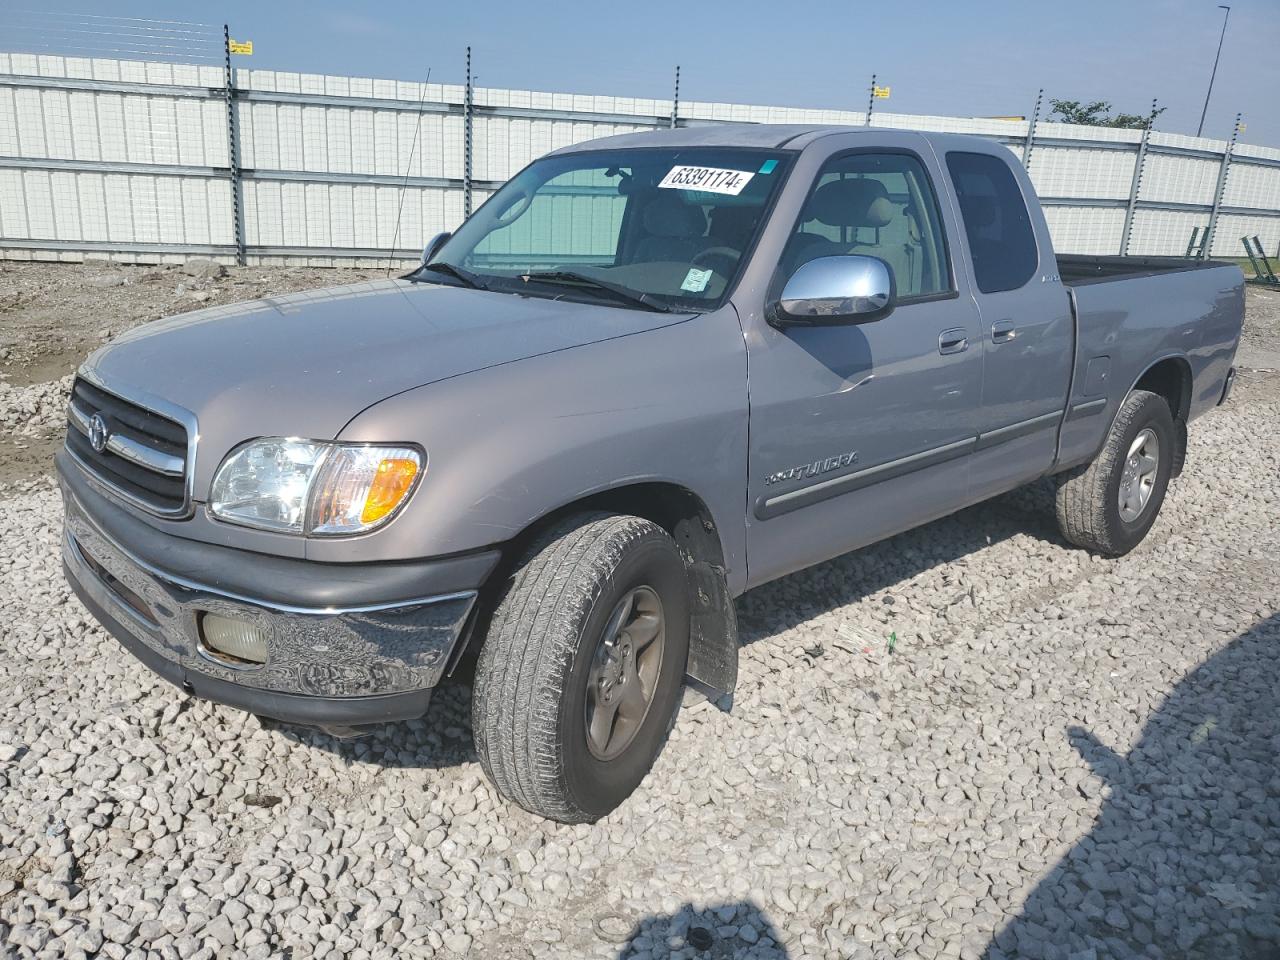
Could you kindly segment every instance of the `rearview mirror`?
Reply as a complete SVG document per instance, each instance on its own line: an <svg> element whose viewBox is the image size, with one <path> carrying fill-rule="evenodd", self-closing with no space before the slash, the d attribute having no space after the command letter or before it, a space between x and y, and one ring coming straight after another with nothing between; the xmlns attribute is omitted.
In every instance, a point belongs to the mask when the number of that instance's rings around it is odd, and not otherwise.
<svg viewBox="0 0 1280 960"><path fill-rule="evenodd" d="M844 255L815 258L801 265L788 280L771 314L779 325L827 325L871 322L888 316L895 306L896 292L893 271L886 262L876 257L861 255Z"/></svg>
<svg viewBox="0 0 1280 960"><path fill-rule="evenodd" d="M424 265L430 262L451 237L451 232L442 232L433 236L425 246L422 253L421 264Z"/></svg>

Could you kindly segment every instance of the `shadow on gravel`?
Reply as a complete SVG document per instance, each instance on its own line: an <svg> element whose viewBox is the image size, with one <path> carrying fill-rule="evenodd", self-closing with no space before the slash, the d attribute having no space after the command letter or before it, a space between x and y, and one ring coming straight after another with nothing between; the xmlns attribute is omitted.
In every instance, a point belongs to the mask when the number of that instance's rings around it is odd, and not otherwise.
<svg viewBox="0 0 1280 960"><path fill-rule="evenodd" d="M635 924L617 955L617 960L636 960L666 957L685 946L694 948L697 960L732 960L737 957L755 960L788 960L790 955L782 944L781 936L757 905L748 901L713 906L699 912L689 903L673 914L646 917ZM606 940L610 931L605 927L614 917L601 917L596 920L597 931Z"/></svg>
<svg viewBox="0 0 1280 960"><path fill-rule="evenodd" d="M1278 960L1280 948L1280 616L1274 616L1251 628L1181 681L1147 723L1140 741L1127 756L1119 755L1087 730L1071 727L1068 736L1110 793L1095 826L1032 892L1020 916L998 933L987 949L986 960L1013 958L1177 957L1192 960Z"/></svg>
<svg viewBox="0 0 1280 960"><path fill-rule="evenodd" d="M429 769L441 769L474 762L478 759L473 745L470 712L470 677L447 679L436 688L425 716L415 720L373 726L355 737L343 738L332 736L320 730L286 724L264 719L263 724L302 745L331 752L347 762L377 763L389 767Z"/></svg>
<svg viewBox="0 0 1280 960"><path fill-rule="evenodd" d="M744 645L805 622L838 607L848 605L940 565L951 563L1021 533L1065 547L1054 518L1054 486L1051 480L1042 480L983 502L933 522L755 588L737 600L741 638Z"/></svg>

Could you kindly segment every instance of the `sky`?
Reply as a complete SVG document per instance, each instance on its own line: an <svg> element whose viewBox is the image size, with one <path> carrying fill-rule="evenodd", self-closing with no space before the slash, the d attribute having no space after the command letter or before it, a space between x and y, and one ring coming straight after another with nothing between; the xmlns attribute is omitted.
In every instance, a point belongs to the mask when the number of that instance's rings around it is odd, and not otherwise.
<svg viewBox="0 0 1280 960"><path fill-rule="evenodd" d="M1116 111L1144 114L1155 96L1167 107L1156 129L1194 135L1199 122L1224 14L1213 0L929 0L868 2L823 0L689 2L685 0L521 2L341 2L337 0L223 0L219 3L139 0L41 0L42 23L71 24L70 14L90 14L230 24L233 38L254 41L253 57L236 57L237 66L420 81L430 67L432 82L463 82L465 46L471 45L477 85L582 93L665 98L671 95L674 67L681 66L681 99L863 110L872 72L893 92L875 108L898 113L968 116L1030 115L1039 87L1047 98L1110 101ZM1243 141L1280 147L1280 0L1235 0L1203 134L1228 138L1237 112L1244 113ZM35 0L5 0L18 18Z"/></svg>

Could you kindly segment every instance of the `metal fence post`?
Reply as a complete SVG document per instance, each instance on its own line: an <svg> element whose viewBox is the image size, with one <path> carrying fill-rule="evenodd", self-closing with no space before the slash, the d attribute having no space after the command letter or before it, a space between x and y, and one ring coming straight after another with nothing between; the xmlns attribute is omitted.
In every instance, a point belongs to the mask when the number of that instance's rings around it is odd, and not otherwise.
<svg viewBox="0 0 1280 960"><path fill-rule="evenodd" d="M1038 92L1033 111L1029 124L1024 149L1023 163L1025 169L1029 169L1036 128L1038 121L1044 91L1042 87Z"/></svg>
<svg viewBox="0 0 1280 960"><path fill-rule="evenodd" d="M471 47L466 47L466 81L464 99L464 118L463 195L464 217L469 217L472 211L473 147L473 90L471 64Z"/></svg>
<svg viewBox="0 0 1280 960"><path fill-rule="evenodd" d="M1228 143L1223 155L1204 243L1199 259L1208 259L1211 255L1213 241L1220 209L1225 191L1231 159L1238 138L1242 114L1237 113L1231 139Z"/></svg>
<svg viewBox="0 0 1280 960"><path fill-rule="evenodd" d="M679 92L680 78L680 66L676 64L675 71L675 78L673 104L670 119L670 128L675 128L678 124Z"/></svg>
<svg viewBox="0 0 1280 960"><path fill-rule="evenodd" d="M229 25L224 23L224 91L226 111L229 158L229 164L236 262L239 266L245 264L245 251L242 206L242 187L238 153L234 99L233 73L231 63Z"/></svg>
<svg viewBox="0 0 1280 960"><path fill-rule="evenodd" d="M1127 257L1136 207L1139 197L1149 141L1157 112L1157 100L1153 99L1151 111L1141 137L1136 158L1119 251L1121 256Z"/></svg>

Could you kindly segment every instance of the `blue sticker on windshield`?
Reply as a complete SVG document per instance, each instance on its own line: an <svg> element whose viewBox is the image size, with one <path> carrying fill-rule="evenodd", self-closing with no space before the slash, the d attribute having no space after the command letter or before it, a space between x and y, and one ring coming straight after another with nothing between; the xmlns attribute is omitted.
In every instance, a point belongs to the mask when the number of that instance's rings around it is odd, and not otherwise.
<svg viewBox="0 0 1280 960"><path fill-rule="evenodd" d="M759 170L759 174L771 174L776 167L778 162L776 159L769 159L763 163Z"/></svg>

